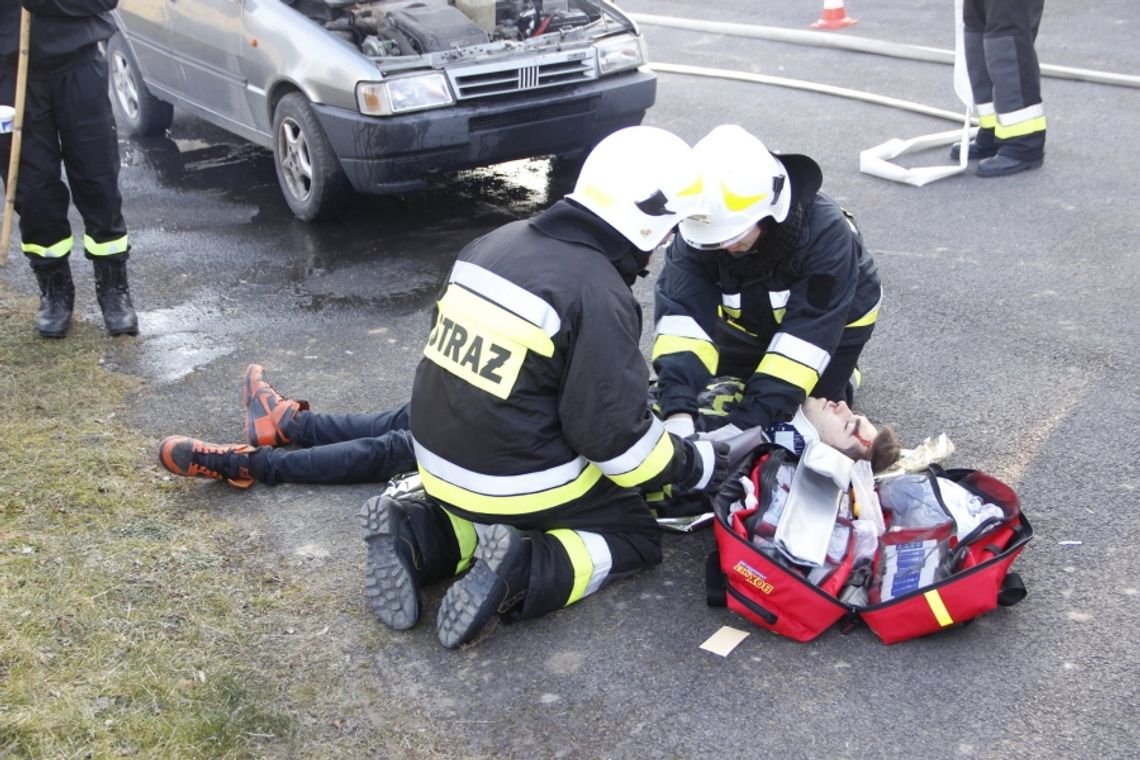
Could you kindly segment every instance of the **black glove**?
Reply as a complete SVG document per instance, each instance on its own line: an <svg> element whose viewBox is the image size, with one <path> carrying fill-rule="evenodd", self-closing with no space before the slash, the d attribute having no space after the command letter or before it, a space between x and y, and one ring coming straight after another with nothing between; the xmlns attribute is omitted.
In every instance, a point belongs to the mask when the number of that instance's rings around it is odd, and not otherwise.
<svg viewBox="0 0 1140 760"><path fill-rule="evenodd" d="M727 477L729 465L729 446L722 441L696 440L695 437L683 439L673 436L679 458L675 470L674 484L683 491L696 490L715 493Z"/></svg>

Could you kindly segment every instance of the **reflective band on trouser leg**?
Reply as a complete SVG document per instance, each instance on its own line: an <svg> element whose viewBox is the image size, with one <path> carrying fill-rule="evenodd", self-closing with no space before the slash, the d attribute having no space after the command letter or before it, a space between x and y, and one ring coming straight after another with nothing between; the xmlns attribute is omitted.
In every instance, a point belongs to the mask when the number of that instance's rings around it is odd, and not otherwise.
<svg viewBox="0 0 1140 760"><path fill-rule="evenodd" d="M572 588L564 606L568 606L598 590L607 578L612 567L612 557L607 543L600 534L590 532L565 529L557 529L546 532L561 543L567 554L573 570L574 579Z"/></svg>
<svg viewBox="0 0 1140 760"><path fill-rule="evenodd" d="M996 113L992 112L986 113L980 113L978 117L979 125L980 129L985 129L994 130L997 125L997 118Z"/></svg>
<svg viewBox="0 0 1140 760"><path fill-rule="evenodd" d="M945 606L938 591L935 588L923 594L931 610L940 626L945 627L952 625L954 621Z"/></svg>
<svg viewBox="0 0 1140 760"><path fill-rule="evenodd" d="M1002 141L1046 131L1046 118L1042 115L1037 117L1031 118L1010 124L1002 124L1002 117L998 117L998 122L995 128L995 136Z"/></svg>
<svg viewBox="0 0 1140 760"><path fill-rule="evenodd" d="M470 566L477 542L477 538L474 523L459 517L444 509L445 513L449 519L459 548L460 559L456 567L455 574L457 575L465 570Z"/></svg>
<svg viewBox="0 0 1140 760"><path fill-rule="evenodd" d="M108 256L127 252L129 248L128 240L128 236L125 234L119 238L101 243L97 243L88 235L84 235L84 244L86 252L92 256Z"/></svg>
<svg viewBox="0 0 1140 760"><path fill-rule="evenodd" d="M47 259L62 258L70 253L73 243L73 236L69 236L48 247L25 242L22 244L21 249L23 253L36 256Z"/></svg>

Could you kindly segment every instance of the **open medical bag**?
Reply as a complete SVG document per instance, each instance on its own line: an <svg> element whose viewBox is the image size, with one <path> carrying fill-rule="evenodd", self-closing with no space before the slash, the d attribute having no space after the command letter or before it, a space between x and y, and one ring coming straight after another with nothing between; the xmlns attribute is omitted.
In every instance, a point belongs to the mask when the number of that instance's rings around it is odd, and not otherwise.
<svg viewBox="0 0 1140 760"><path fill-rule="evenodd" d="M887 645L962 624L999 606L1013 605L1025 596L1025 588L1010 566L1033 535L1014 490L997 479L976 470L929 468L920 474L895 476L874 484L874 510L858 503L872 501L864 485L862 494L837 475L832 486L825 477L804 468L792 453L777 446L763 444L714 500L716 550L709 557L707 580L709 606L725 606L759 626L798 641L810 641L841 619L851 625L861 619ZM804 553L789 552L789 533L779 536L792 514L806 511L817 515L795 531L801 538L824 524L833 533L823 538L824 553L805 559ZM889 496L899 509L891 509L884 499L878 531L854 516L878 510L879 496ZM901 509L912 502L924 513L919 519ZM964 499L977 511L966 515Z"/></svg>

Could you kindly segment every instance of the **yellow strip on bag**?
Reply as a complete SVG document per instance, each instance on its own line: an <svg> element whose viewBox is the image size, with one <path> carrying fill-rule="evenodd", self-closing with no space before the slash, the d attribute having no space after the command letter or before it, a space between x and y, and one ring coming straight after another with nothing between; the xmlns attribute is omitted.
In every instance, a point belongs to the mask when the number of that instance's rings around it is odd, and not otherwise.
<svg viewBox="0 0 1140 760"><path fill-rule="evenodd" d="M945 627L954 623L953 619L946 608L937 590L931 590L923 594L940 626Z"/></svg>

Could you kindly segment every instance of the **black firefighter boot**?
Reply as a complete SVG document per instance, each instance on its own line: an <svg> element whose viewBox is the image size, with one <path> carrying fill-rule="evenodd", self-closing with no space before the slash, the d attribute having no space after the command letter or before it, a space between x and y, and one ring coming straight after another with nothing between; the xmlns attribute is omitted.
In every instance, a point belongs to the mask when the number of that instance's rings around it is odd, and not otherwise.
<svg viewBox="0 0 1140 760"><path fill-rule="evenodd" d="M37 316L37 329L43 337L60 338L65 336L69 329L74 303L74 286L67 257L56 259L39 259L38 257L29 261L38 283L41 293L40 307Z"/></svg>
<svg viewBox="0 0 1140 760"><path fill-rule="evenodd" d="M113 336L126 334L138 335L138 321L130 295L126 267L126 257L117 254L113 256L101 256L91 257L93 261L97 299L103 314L105 326L109 334Z"/></svg>

